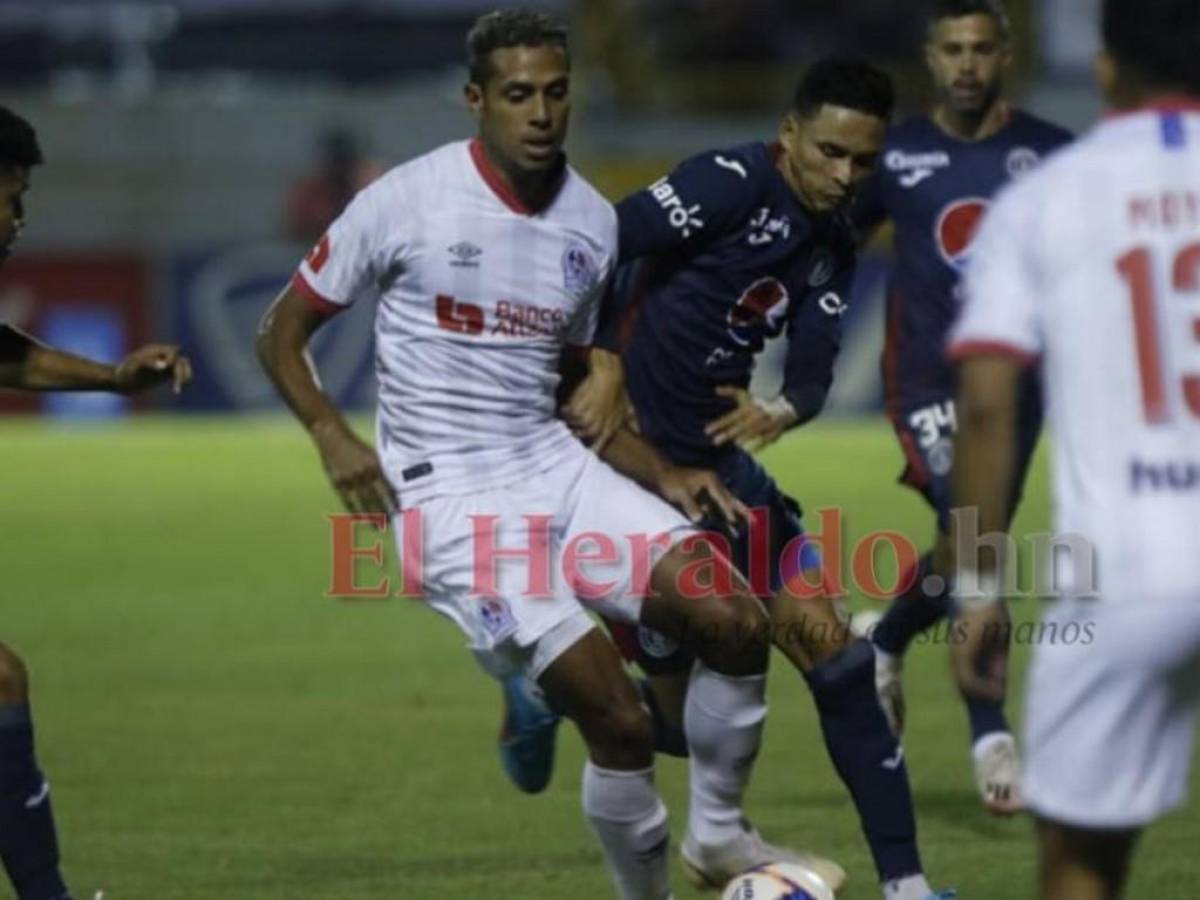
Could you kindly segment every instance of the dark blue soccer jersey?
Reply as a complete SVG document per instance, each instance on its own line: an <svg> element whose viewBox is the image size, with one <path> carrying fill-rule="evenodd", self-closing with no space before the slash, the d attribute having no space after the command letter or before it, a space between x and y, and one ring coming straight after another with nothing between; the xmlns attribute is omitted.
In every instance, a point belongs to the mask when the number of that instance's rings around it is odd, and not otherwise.
<svg viewBox="0 0 1200 900"><path fill-rule="evenodd" d="M1067 131L1023 112L1014 110L1005 127L987 139L976 142L962 141L947 134L926 115L915 117L890 129L878 171L860 193L851 214L860 231L869 230L888 217L894 222L896 266L888 288L887 327L883 365L888 409L892 415L954 395L953 369L944 356L947 333L959 313L961 278L975 231L993 196L1009 181L1034 168L1041 159L1072 139Z"/></svg>
<svg viewBox="0 0 1200 900"><path fill-rule="evenodd" d="M755 358L767 338L787 332L788 342L783 391L803 421L819 412L831 383L855 260L853 233L846 219L809 214L777 169L775 146L756 143L691 157L663 179L617 204L621 268L615 281L616 302L608 306L625 314L623 322L608 321L602 328L601 344L623 344L628 388L643 434L678 464L711 464L719 453L703 430L707 424L732 409L733 402L714 393L718 385L748 386Z"/></svg>

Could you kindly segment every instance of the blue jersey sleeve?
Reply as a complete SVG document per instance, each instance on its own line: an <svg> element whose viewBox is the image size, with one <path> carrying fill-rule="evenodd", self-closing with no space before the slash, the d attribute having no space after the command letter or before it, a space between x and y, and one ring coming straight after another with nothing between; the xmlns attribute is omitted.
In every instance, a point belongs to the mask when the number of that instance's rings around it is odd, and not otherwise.
<svg viewBox="0 0 1200 900"><path fill-rule="evenodd" d="M783 395L793 407L801 424L813 419L823 408L833 380L834 366L841 347L843 317L846 312L855 269L855 261L852 255L844 260L832 279L824 286L811 290L795 308L788 324L788 346L784 369Z"/></svg>
<svg viewBox="0 0 1200 900"><path fill-rule="evenodd" d="M668 252L690 255L722 235L743 226L754 204L758 180L763 175L745 154L730 151L705 153L684 161L672 173L621 201L616 207L619 225L619 261L625 263L643 256Z"/></svg>

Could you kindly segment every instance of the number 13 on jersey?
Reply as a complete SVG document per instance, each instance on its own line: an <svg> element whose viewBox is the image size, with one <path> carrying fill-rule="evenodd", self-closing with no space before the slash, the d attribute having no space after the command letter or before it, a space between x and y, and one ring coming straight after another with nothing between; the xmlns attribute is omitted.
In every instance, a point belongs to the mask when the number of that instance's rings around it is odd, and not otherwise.
<svg viewBox="0 0 1200 900"><path fill-rule="evenodd" d="M1169 361L1164 358L1162 328L1183 321L1200 364L1200 243L1193 243L1180 250L1170 262L1171 304L1160 311L1156 263L1162 256L1155 249L1145 246L1134 248L1117 260L1117 269L1129 285L1133 309L1133 319L1145 417L1150 424L1167 424L1173 420L1170 393L1177 384L1181 387L1186 409L1194 418L1200 418L1200 372L1181 372L1182 366L1169 367ZM1190 296L1198 301L1190 311L1183 304Z"/></svg>

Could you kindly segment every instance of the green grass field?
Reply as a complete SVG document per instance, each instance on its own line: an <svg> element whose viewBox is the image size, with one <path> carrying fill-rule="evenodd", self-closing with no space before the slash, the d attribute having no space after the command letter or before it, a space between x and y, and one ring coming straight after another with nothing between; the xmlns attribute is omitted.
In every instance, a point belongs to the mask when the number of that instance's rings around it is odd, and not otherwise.
<svg viewBox="0 0 1200 900"><path fill-rule="evenodd" d="M4 579L0 636L19 650L31 666L41 761L52 779L66 868L80 899L103 887L106 900L338 900L373 898L580 900L611 897L605 874L578 808L581 743L564 728L556 777L545 795L526 798L507 786L494 757L499 694L464 652L454 627L411 601L344 603L323 598L330 571L326 514L336 506L301 430L282 419L166 420L80 429L12 421L0 423ZM938 885L957 886L965 900L1031 898L1035 861L1029 821L991 821L978 809L967 766L964 716L948 682L944 647L921 646L909 658L907 750L927 868ZM770 837L837 857L852 874L845 900L879 896L854 812L826 757L810 698L793 670L775 659L767 737L748 801L749 814ZM811 427L774 447L765 459L782 484L809 508L842 505L851 536L896 527L924 546L933 525L919 498L894 484L900 457L886 428L872 423ZM1200 884L1200 815L1194 810L1164 820L1144 841L1130 898L1192 898ZM686 804L686 768L670 758L658 770L679 840ZM1039 466L1017 529L1045 528L1047 504L1044 466ZM696 897L677 872L677 900Z"/></svg>

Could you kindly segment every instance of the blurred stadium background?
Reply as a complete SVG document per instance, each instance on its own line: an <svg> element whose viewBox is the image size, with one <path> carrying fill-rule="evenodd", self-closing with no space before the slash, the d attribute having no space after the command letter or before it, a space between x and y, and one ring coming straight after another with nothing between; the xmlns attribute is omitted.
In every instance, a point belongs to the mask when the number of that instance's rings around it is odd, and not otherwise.
<svg viewBox="0 0 1200 900"><path fill-rule="evenodd" d="M340 604L323 599L329 572L326 518L336 505L302 431L280 415L252 352L253 327L345 187L314 176L323 155L337 160L348 183L472 130L461 100L463 34L474 16L495 4L473 0L0 0L0 99L36 123L49 163L35 174L26 237L0 276L0 318L65 347L110 360L150 337L181 342L196 364L196 382L178 399L163 391L132 411L118 397L0 393L0 531L4 536L0 631L31 663L42 762L53 779L67 871L82 898L103 887L109 900L251 900L384 897L542 900L608 897L608 886L578 811L579 741L564 732L559 773L545 797L521 798L506 785L490 752L498 716L496 690L468 663L455 630L408 602ZM572 21L577 77L571 160L614 199L656 177L683 155L771 135L801 65L824 51L848 50L879 59L897 76L907 110L926 101L920 3L878 0L562 0L541 4ZM771 448L765 462L809 509L843 505L850 538L893 527L926 544L931 519L918 497L893 484L901 456L880 416L881 287L889 262L883 242L864 261L833 405L836 413ZM945 674L944 648L926 647L909 660L909 756L929 870L969 900L1027 899L1035 862L1027 823L985 820L969 783L961 714ZM827 761L807 694L788 676L772 679L772 719L750 801L751 814L771 836L837 856L852 873L848 900L878 896L854 818ZM1087 71L1095 45L1095 0L1013 0L1019 51L1012 92L1034 110L1081 130L1100 108ZM1200 879L1198 816L1188 812L1153 831L1130 896L1190 899ZM367 412L372 398L369 308L338 319L317 348L325 383L343 404ZM1017 530L1046 528L1045 468L1040 464ZM686 767L664 760L659 779L677 821L684 808ZM92 426L149 410L116 428Z"/></svg>
<svg viewBox="0 0 1200 900"><path fill-rule="evenodd" d="M496 5L485 0L85 0L3 0L0 4L0 101L19 110L38 126L48 160L29 199L30 225L16 258L0 276L0 315L53 341L108 358L150 335L184 342L197 363L197 383L175 404L181 410L248 410L273 405L272 393L252 357L250 337L259 314L300 257L324 207L307 178L336 143L350 168L377 171L468 133L471 125L461 102L463 34L475 15ZM881 61L898 77L905 108L919 108L928 90L920 60L921 4L884 0L556 0L541 4L572 22L577 77L576 108L569 148L574 163L614 199L650 181L690 152L771 136L801 65L822 52L851 51ZM1013 76L1015 94L1034 110L1075 127L1086 126L1099 107L1087 73L1095 42L1095 0L1014 0L1018 61ZM877 407L882 283L888 259L878 252L864 262L833 408L859 412ZM363 309L325 342L322 358L329 387L346 403L366 409L372 393L368 345L370 312ZM104 414L121 410L124 401L109 397L32 398L0 396L0 410L40 406L51 414Z"/></svg>

